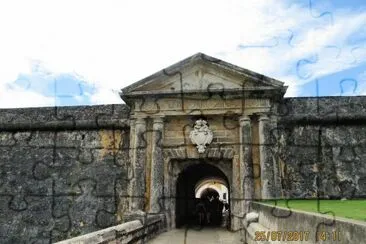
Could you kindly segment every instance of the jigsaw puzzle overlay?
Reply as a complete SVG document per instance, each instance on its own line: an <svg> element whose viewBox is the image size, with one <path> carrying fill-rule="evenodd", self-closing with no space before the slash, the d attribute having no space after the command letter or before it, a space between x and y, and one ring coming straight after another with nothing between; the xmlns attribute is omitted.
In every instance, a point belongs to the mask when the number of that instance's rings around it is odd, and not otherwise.
<svg viewBox="0 0 366 244"><path fill-rule="evenodd" d="M155 193L158 197L157 202L151 203L145 192L152 194L156 190L144 179L146 174L153 176L156 168L151 165L138 172L131 163L131 149L139 150L138 157L144 155L148 158L170 157L182 162L191 159L190 154L197 153L188 136L197 118L202 117L209 121L209 127L214 131L215 137L202 160L209 164L210 158L223 159L232 159L237 150L251 151L253 166L241 172L250 187L244 191L253 193L243 196L234 192L230 200L230 207L241 201L249 201L261 197L255 189L265 173L267 178L278 173L279 182L272 181L267 185L269 198L310 198L319 200L319 213L325 214L321 208L321 199L344 198L350 199L365 197L366 170L362 164L366 154L365 141L366 128L362 126L364 120L366 97L316 97L312 98L286 98L272 108L267 118L254 115L242 120L243 126L239 126L240 116L230 112L220 116L205 113L205 109L188 109L182 106L183 116L155 122L147 117L144 130L134 129L137 138L135 144L130 142L129 108L125 105L23 109L11 109L1 110L1 181L0 188L1 218L5 224L1 225L1 243L48 243L73 237L118 224L125 220L123 215L136 198L142 204L137 207L145 211L150 205L154 211L144 216L166 213L166 199L180 199L173 190L167 195L165 191ZM200 97L200 101L207 102L215 101L230 102L224 84L208 84L206 95ZM270 123L261 128L268 134L264 142L247 137L239 144L235 140L251 130L253 134L258 133L260 119L268 120L275 115L278 119L276 127ZM269 160L264 163L278 162L277 165L255 165L257 150L264 150ZM219 162L214 163L225 175L230 175L230 168ZM132 181L140 188L135 195L131 195L128 188ZM191 100L181 91L182 104ZM231 212L231 217L244 218L240 213ZM202 60L219 64L218 60L210 60L204 56ZM150 110L150 118L162 111ZM149 155L145 152L153 149L156 155ZM278 216L274 210L272 216L282 218L291 216ZM179 171L172 170L168 173L173 176ZM257 95L244 93L243 98ZM245 126L249 119L254 127ZM142 157L137 168L143 167ZM159 124L164 124L164 135ZM333 225L329 222L318 225ZM162 101L154 99L157 104Z"/></svg>
<svg viewBox="0 0 366 244"><path fill-rule="evenodd" d="M167 215L166 224L186 218L187 213L182 206L186 204L192 207L192 197L175 190L174 182L193 183L182 177L184 169L200 163L210 165L211 176L225 178L233 186L237 180L240 187L230 193L230 221L237 221L236 226L245 243L247 236L247 227L244 222L247 213L259 207L249 204L256 199L316 199L318 213L328 215L322 208L323 199L357 199L366 197L366 167L364 163L366 156L366 97L323 97L279 99L265 116L259 113L244 117L247 98L260 98L264 94L248 91L248 87L259 88L249 80L243 81L238 92L242 101L240 112L230 111L220 115L206 109L209 104L229 104L233 98L231 88L225 83L207 81L201 89L202 93L196 96L186 92L190 88L183 71L168 68L161 71L167 78L176 79L178 85L173 87L180 101L178 104L171 104L157 95L146 93L138 106L117 105L0 110L0 243L52 243L115 225L131 219L127 212L138 210L145 211L142 215L145 223L148 216L163 214ZM203 156L192 161L192 156L198 153L188 136L198 117L206 120L215 137ZM299 60L295 67L299 80L309 79L312 75L306 68L318 62L320 57L315 56ZM313 1L309 0L309 15L329 25L335 24L332 12L315 10ZM288 211L281 211L274 206L270 211L273 223L276 218L289 219L293 216L290 206L292 200L287 200ZM199 54L196 58L214 68L223 65L221 60ZM281 37L274 37L275 43L261 43L252 46L240 45L239 49L254 48L276 48ZM318 229L332 228L336 225L334 219L317 223L311 230L313 235ZM359 85L357 80L345 77L339 81L340 94L344 94L344 84L352 83L355 91ZM165 111L167 104L179 112L180 116L157 119ZM285 39L291 47L296 48L299 41L291 29ZM152 162L173 159L168 169ZM253 162L241 169L239 151L244 151L243 160ZM325 49L334 50L335 58L339 58L340 48L326 45ZM135 111L146 116L143 120L131 119ZM191 174L197 178L208 175L200 174L203 168ZM188 224L185 231L197 230L196 226ZM263 76L252 74L259 81L265 81ZM264 155L265 160L261 162L259 156ZM131 132L136 135L131 142ZM56 95L58 99L66 95ZM169 182L165 179L176 179ZM258 137L261 132L264 136Z"/></svg>
<svg viewBox="0 0 366 244"><path fill-rule="evenodd" d="M48 243L72 237L116 224L122 217L118 214L123 212L120 195L125 195L126 186L128 179L129 158L128 153L129 140L128 125L125 118L129 112L125 106L113 106L105 106L83 107L1 110L1 153L0 168L1 175L0 186L1 210L0 217L2 221L0 234L1 243Z"/></svg>

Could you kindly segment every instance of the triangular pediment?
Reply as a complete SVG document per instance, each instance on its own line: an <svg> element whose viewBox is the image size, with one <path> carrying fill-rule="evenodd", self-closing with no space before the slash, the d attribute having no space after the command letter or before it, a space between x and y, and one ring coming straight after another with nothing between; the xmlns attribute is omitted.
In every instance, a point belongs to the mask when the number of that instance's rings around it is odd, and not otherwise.
<svg viewBox="0 0 366 244"><path fill-rule="evenodd" d="M279 81L254 72L231 64L226 62L206 55L201 53L198 53L154 74L123 89L121 96L124 99L137 96L173 94L190 93L211 92L217 90L222 91L239 92L244 89L247 90L260 90L264 91L273 90L284 94L287 88L284 83Z"/></svg>

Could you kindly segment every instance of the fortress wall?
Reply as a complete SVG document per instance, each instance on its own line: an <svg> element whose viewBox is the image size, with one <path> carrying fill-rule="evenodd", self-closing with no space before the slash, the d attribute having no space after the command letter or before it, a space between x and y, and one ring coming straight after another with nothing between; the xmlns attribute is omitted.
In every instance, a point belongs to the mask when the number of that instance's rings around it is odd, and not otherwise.
<svg viewBox="0 0 366 244"><path fill-rule="evenodd" d="M7 243L48 243L84 234L120 223L123 218L123 207L127 206L123 197L127 192L129 157L128 150L129 144L128 109L123 105L45 108L9 109L0 110L0 223L0 241Z"/></svg>
<svg viewBox="0 0 366 244"><path fill-rule="evenodd" d="M274 156L279 163L282 177L283 196L294 197L315 197L318 191L319 197L332 198L351 198L366 197L366 97L321 97L317 98L285 98L279 109L279 125L272 137L274 145Z"/></svg>
<svg viewBox="0 0 366 244"><path fill-rule="evenodd" d="M0 221L5 224L0 225L0 239L12 243L30 242L45 243L57 241L87 233L123 222L123 213L128 205L127 184L134 175L130 175L128 106L123 105L13 109L0 109ZM327 97L325 98L286 98L280 106L278 114L278 126L272 133L271 139L273 160L279 167L282 178L283 197L315 197L317 192L322 197L366 197L366 97ZM215 137L211 146L218 146L223 143L237 147L235 138L239 136L236 118L225 118L214 116L207 118ZM190 144L189 133L194 120L172 119L167 118L164 128L164 145L175 147L186 143ZM253 159L257 165L258 158L253 154ZM188 146L196 153L195 146ZM186 130L182 130L184 125L189 125Z"/></svg>

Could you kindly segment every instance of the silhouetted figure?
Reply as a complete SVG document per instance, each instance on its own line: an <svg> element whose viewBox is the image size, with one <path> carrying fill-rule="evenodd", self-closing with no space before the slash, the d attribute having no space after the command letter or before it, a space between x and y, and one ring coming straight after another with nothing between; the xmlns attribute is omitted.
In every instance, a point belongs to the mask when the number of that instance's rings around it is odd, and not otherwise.
<svg viewBox="0 0 366 244"><path fill-rule="evenodd" d="M211 212L212 220L212 224L217 225L218 225L219 218L218 214L219 216L218 210L219 212L219 201L220 203L218 196L216 196L212 201L212 207Z"/></svg>
<svg viewBox="0 0 366 244"><path fill-rule="evenodd" d="M219 199L218 210L218 225L221 225L223 216L223 211L224 205L223 201L220 201Z"/></svg>
<svg viewBox="0 0 366 244"><path fill-rule="evenodd" d="M203 227L205 219L206 211L205 205L203 201L202 202L201 198L196 206L196 212L198 216L198 224L201 226L199 227Z"/></svg>
<svg viewBox="0 0 366 244"><path fill-rule="evenodd" d="M224 207L224 211L222 219L224 221L222 221L224 226L225 226L229 229L230 222L229 217L229 205L227 201L224 201L223 203Z"/></svg>
<svg viewBox="0 0 366 244"><path fill-rule="evenodd" d="M225 212L226 211L230 210L229 209L229 205L225 200L224 205Z"/></svg>
<svg viewBox="0 0 366 244"><path fill-rule="evenodd" d="M207 196L205 200L206 200L205 202L206 208L206 212L207 224L209 225L211 224L212 208L212 203L213 197L211 197Z"/></svg>

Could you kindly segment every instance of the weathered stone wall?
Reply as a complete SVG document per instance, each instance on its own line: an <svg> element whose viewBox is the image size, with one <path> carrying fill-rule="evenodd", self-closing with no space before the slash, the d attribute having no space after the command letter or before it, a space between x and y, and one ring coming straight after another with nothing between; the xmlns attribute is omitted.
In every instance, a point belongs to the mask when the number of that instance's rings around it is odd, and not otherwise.
<svg viewBox="0 0 366 244"><path fill-rule="evenodd" d="M0 222L0 239L10 243L48 243L76 236L118 224L124 220L123 214L129 203L127 185L134 176L129 174L131 168L129 154L129 109L124 105L107 105L102 106L14 109L0 110ZM281 174L282 197L313 197L317 194L321 197L366 197L366 191L366 125L366 97L330 97L326 98L285 98L279 107L277 128L271 131L270 141L271 155ZM225 149L232 154L238 151L239 131L238 117L209 115L208 120L216 138L208 148L208 157L213 149ZM198 153L189 140L190 127L194 122L193 117L180 117L174 118L167 116L164 126L164 147L171 147L172 152L188 143L187 158ZM256 196L260 196L260 172L256 166L254 185L257 189ZM255 165L259 165L259 150L253 148L253 160ZM259 134L258 123L253 121L253 133ZM260 142L253 139L254 144ZM228 144L225 148L221 144ZM233 157L223 154L227 158Z"/></svg>
<svg viewBox="0 0 366 244"><path fill-rule="evenodd" d="M109 105L105 106L47 108L14 109L0 110L0 238L2 243L47 243L73 237L111 226L121 222L124 209L123 195L127 195L128 170L129 158L128 154L129 140L129 130L127 122L128 110L124 105Z"/></svg>
<svg viewBox="0 0 366 244"><path fill-rule="evenodd" d="M280 165L283 192L283 196L304 198L317 196L327 198L351 198L366 197L366 97L324 97L320 98L293 98L285 99L279 108L279 126L272 131L273 155Z"/></svg>

